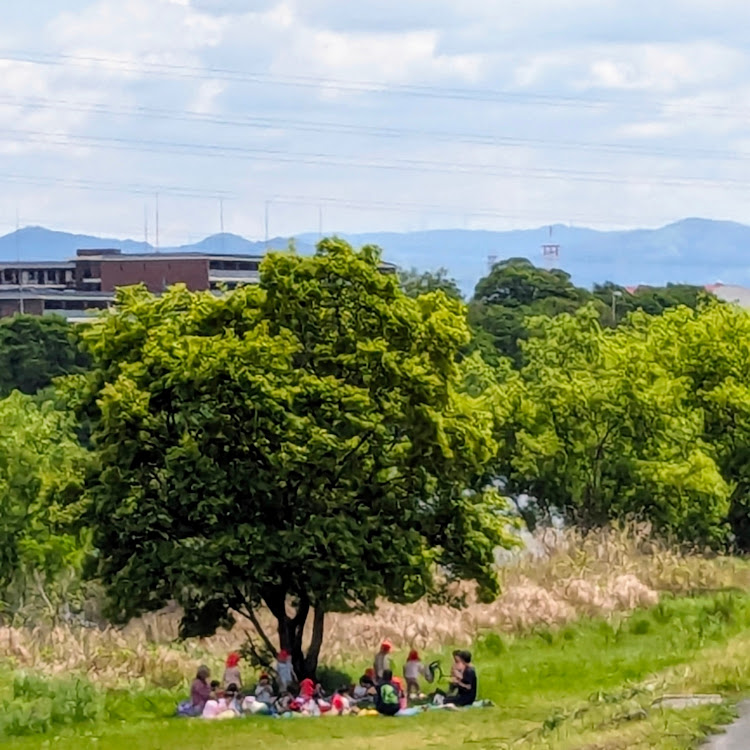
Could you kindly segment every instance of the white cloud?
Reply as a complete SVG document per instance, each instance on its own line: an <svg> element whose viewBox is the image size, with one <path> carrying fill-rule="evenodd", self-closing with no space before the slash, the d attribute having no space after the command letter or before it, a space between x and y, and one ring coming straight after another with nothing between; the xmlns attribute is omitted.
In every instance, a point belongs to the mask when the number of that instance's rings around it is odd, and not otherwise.
<svg viewBox="0 0 750 750"><path fill-rule="evenodd" d="M421 221L398 204L445 204L444 222L454 222L477 206L497 213L474 222L529 224L531 214L560 218L589 214L591 223L613 222L624 213L648 223L664 215L730 213L744 219L742 190L705 186L697 178L737 178L736 163L689 157L690 148L745 152L745 124L750 104L750 57L745 38L750 6L737 0L672 0L635 6L624 0L383 0L377 3L326 0L73 0L64 4L41 0L35 6L44 22L15 5L0 38L21 39L28 50L69 55L54 65L0 61L0 128L54 132L72 139L55 145L8 137L0 169L84 179L108 178L115 182L235 190L241 210L227 205L228 229L263 234L263 201L270 195L310 195L310 205L279 205L274 211L274 232L308 229L317 222L316 196L396 204L391 211L327 207L326 224L330 229L402 228ZM61 190L57 202L46 192L29 190L30 215L49 212L47 222L87 231L91 220L138 226L144 198L89 192L84 201ZM188 203L164 198L164 233L199 235L216 230L216 199ZM400 169L409 158L440 164L485 164L494 174ZM157 140L220 147L208 155L188 147L178 154L147 145ZM376 168L326 166L325 155L380 165ZM380 84L348 91L323 84L323 78ZM571 177L582 172L622 177L622 184ZM689 183L679 188L659 184L658 174L683 176ZM96 148L87 138L119 139L120 150ZM168 109L178 114L169 121L150 116L143 109ZM481 146L461 136L468 133L499 139ZM171 74L146 72L154 63L176 66ZM666 152L674 145L689 155L675 161ZM352 126L349 133L331 132L324 123ZM315 165L291 155L322 154ZM49 102L47 107L28 107L30 96ZM356 128L389 129L388 138ZM90 111L76 111L69 102L91 104ZM198 122L184 110L211 115ZM418 87L422 94L404 93L402 86ZM432 138L435 131L454 134L454 138ZM460 90L450 98L440 97L443 89ZM300 129L300 121L324 124ZM226 125L221 119L256 124ZM289 158L274 160L271 150Z"/></svg>

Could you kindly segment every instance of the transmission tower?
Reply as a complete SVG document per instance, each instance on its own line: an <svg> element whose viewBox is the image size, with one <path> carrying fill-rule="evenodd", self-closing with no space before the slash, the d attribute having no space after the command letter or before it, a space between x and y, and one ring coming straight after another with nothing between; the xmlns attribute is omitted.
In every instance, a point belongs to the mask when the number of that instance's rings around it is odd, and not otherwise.
<svg viewBox="0 0 750 750"><path fill-rule="evenodd" d="M553 242L553 227L549 226L549 237L547 243L542 244L542 255L544 264L549 267L553 268L557 266L559 259L561 246L558 244Z"/></svg>

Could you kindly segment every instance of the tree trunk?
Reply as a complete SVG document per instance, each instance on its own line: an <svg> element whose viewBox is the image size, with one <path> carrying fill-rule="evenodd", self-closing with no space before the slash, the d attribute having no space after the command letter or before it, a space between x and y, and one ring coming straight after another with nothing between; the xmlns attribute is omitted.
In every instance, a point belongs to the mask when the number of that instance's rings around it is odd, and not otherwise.
<svg viewBox="0 0 750 750"><path fill-rule="evenodd" d="M324 634L325 609L321 608L314 609L312 637L310 646L306 655L303 648L304 631L311 608L309 599L305 596L300 598L295 614L291 618L287 612L287 601L286 592L279 589L265 591L263 598L271 613L276 618L279 649L287 651L291 655L293 668L299 680L307 678L315 679L319 656ZM276 650L271 648L272 655L276 656ZM264 641L268 644L268 640L264 636Z"/></svg>
<svg viewBox="0 0 750 750"><path fill-rule="evenodd" d="M313 629L311 641L305 660L304 666L306 675L315 677L318 665L318 661L324 635L325 613L323 607L317 607L314 612Z"/></svg>

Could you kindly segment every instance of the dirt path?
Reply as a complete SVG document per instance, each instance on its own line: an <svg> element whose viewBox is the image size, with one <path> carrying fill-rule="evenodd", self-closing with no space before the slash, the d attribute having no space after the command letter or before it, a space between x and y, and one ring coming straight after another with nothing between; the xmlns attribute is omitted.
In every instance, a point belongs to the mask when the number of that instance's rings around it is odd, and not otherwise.
<svg viewBox="0 0 750 750"><path fill-rule="evenodd" d="M750 747L750 701L739 705L740 713L740 717L734 724L727 728L727 732L712 739L705 746L705 750L748 750Z"/></svg>

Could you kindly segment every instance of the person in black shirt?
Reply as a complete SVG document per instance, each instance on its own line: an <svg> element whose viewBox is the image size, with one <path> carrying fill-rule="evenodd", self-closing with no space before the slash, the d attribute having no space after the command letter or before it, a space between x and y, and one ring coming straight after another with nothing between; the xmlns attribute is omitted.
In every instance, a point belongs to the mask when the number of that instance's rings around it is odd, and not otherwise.
<svg viewBox="0 0 750 750"><path fill-rule="evenodd" d="M445 701L446 704L451 704L460 707L472 705L476 701L477 691L477 675L471 663L471 653L467 651L459 651L458 657L464 666L463 674L460 679L452 683L456 691L455 695L450 695Z"/></svg>
<svg viewBox="0 0 750 750"><path fill-rule="evenodd" d="M376 688L375 703L375 708L381 715L390 716L394 716L400 709L400 691L397 685L394 684L391 670L385 670L381 679Z"/></svg>

